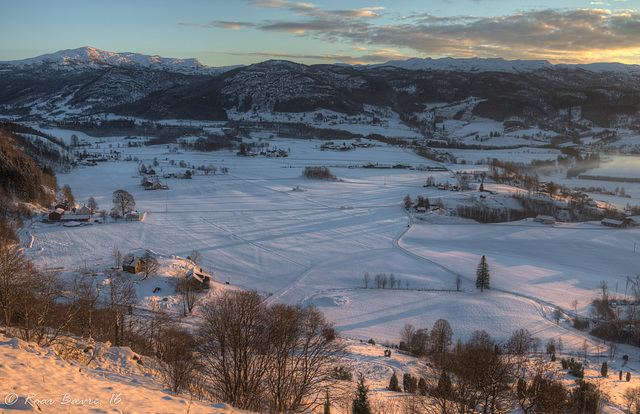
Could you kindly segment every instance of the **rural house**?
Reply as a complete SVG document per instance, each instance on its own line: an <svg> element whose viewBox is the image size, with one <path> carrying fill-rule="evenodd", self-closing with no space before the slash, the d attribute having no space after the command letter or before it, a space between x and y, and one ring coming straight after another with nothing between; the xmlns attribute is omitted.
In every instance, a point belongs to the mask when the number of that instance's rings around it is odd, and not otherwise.
<svg viewBox="0 0 640 414"><path fill-rule="evenodd" d="M123 261L122 265L122 269L127 272L135 274L143 271L144 269L145 263L143 258L136 257L133 255L128 255Z"/></svg>
<svg viewBox="0 0 640 414"><path fill-rule="evenodd" d="M211 280L211 276L205 272L204 272L202 268L197 269L196 267L192 267L189 271L186 276L188 281L195 289L200 291L205 290L209 290Z"/></svg>

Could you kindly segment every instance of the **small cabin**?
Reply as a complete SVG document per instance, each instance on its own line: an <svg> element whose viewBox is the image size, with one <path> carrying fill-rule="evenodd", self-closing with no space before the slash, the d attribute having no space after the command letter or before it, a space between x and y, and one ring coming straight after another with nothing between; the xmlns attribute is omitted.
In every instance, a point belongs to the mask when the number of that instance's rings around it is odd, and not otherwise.
<svg viewBox="0 0 640 414"><path fill-rule="evenodd" d="M602 225L615 228L621 228L626 227L626 226L624 221L606 218L602 219L601 224Z"/></svg>
<svg viewBox="0 0 640 414"><path fill-rule="evenodd" d="M605 226L617 228L625 228L634 224L634 220L628 217L622 220L608 219L609 218L602 219L601 224Z"/></svg>
<svg viewBox="0 0 640 414"><path fill-rule="evenodd" d="M138 258L134 256L128 256L123 260L122 267L123 271L135 274L143 271L145 263L143 258Z"/></svg>
<svg viewBox="0 0 640 414"><path fill-rule="evenodd" d="M139 221L140 219L140 213L136 211L131 211L125 215L125 220L128 221Z"/></svg>
<svg viewBox="0 0 640 414"><path fill-rule="evenodd" d="M554 225L556 221L554 217L553 216L543 215L539 215L532 221L547 225Z"/></svg>
<svg viewBox="0 0 640 414"><path fill-rule="evenodd" d="M209 290L211 281L211 275L208 274L201 268L192 267L186 276L190 284L197 290Z"/></svg>

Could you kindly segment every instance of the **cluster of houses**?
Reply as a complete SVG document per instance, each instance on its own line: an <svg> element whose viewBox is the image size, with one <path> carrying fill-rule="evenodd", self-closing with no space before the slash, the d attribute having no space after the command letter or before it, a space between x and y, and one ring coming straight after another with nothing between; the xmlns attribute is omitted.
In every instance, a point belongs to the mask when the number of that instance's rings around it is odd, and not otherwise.
<svg viewBox="0 0 640 414"><path fill-rule="evenodd" d="M92 211L85 205L77 209L73 207L66 200L54 206L56 207L48 214L48 221L53 222L90 222Z"/></svg>
<svg viewBox="0 0 640 414"><path fill-rule="evenodd" d="M144 272L145 267L146 265L145 260L150 260L146 257L155 257L151 250L141 249L127 255L122 262L122 270L129 273L136 274ZM202 269L192 265L185 276L191 286L198 291L204 291L209 290L212 278L213 277Z"/></svg>
<svg viewBox="0 0 640 414"><path fill-rule="evenodd" d="M640 216L638 217L627 217L622 220L617 220L613 219L605 218L601 220L601 225L609 227L620 228L625 228L640 225ZM547 225L554 225L556 221L555 217L546 215L539 215L532 221Z"/></svg>

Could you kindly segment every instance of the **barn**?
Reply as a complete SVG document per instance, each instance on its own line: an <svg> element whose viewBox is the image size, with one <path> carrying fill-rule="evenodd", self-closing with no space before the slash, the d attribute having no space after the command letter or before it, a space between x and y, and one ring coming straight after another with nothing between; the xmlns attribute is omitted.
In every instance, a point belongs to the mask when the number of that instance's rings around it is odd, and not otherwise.
<svg viewBox="0 0 640 414"><path fill-rule="evenodd" d="M196 290L209 290L210 288L211 276L205 272L204 272L202 268L198 268L192 267L189 271L186 276L190 284L196 288Z"/></svg>
<svg viewBox="0 0 640 414"><path fill-rule="evenodd" d="M135 257L134 255L130 255L124 259L122 265L122 269L127 272L135 274L143 271L145 263L143 258Z"/></svg>
<svg viewBox="0 0 640 414"><path fill-rule="evenodd" d="M601 222L602 225L610 227L619 228L624 228L630 225L631 224L631 220L627 219L623 220L619 220L604 218Z"/></svg>
<svg viewBox="0 0 640 414"><path fill-rule="evenodd" d="M65 210L58 208L57 209L51 212L50 212L48 217L50 221L60 221L62 217L65 213Z"/></svg>
<svg viewBox="0 0 640 414"><path fill-rule="evenodd" d="M542 224L551 225L555 224L555 219L553 216L543 215L539 215L532 221L537 222Z"/></svg>

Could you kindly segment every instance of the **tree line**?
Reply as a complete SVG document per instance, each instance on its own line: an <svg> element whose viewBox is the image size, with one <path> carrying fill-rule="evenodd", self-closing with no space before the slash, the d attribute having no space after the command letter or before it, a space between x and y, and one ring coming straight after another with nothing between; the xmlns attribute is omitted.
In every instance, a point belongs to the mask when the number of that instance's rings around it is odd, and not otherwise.
<svg viewBox="0 0 640 414"><path fill-rule="evenodd" d="M603 393L595 383L585 381L582 375L563 360L563 368L576 377L577 386L570 390L549 374L556 352L562 352L562 340L550 339L546 345L546 356L529 357L530 352L538 353L542 346L541 341L525 329L515 330L504 345L497 342L484 330L474 331L467 342L458 341L452 345L453 332L447 320L439 319L430 332L425 328L417 329L407 323L400 331L400 349L415 356L428 358L432 374L429 380L404 373L401 387L396 372L390 378L388 390L412 394L411 398L403 400L404 408L411 412L425 412L430 414L467 413L508 413L512 412L535 413L599 413L603 403ZM638 404L638 392L628 398L635 398L630 404ZM602 364L601 375L607 377L606 365ZM571 360L574 367L583 366L579 363Z"/></svg>

